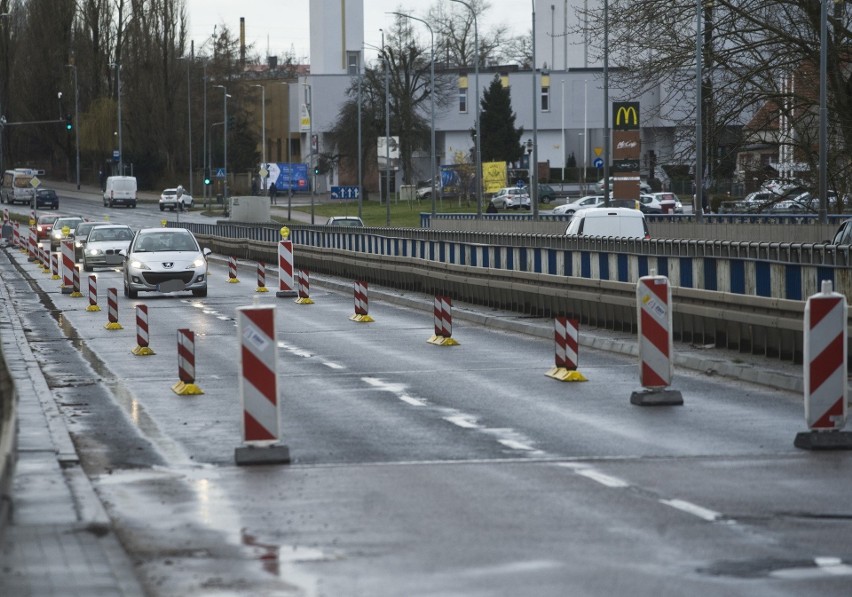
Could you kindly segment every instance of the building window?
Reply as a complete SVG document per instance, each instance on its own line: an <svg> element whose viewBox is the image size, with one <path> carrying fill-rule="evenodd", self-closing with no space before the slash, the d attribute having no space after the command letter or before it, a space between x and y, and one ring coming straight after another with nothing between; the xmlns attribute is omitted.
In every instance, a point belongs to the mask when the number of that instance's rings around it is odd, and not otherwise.
<svg viewBox="0 0 852 597"><path fill-rule="evenodd" d="M360 52L354 51L347 51L347 72L349 76L354 76L359 74L360 57Z"/></svg>
<svg viewBox="0 0 852 597"><path fill-rule="evenodd" d="M549 87L542 86L541 91L541 111L546 112L550 110L549 95Z"/></svg>
<svg viewBox="0 0 852 597"><path fill-rule="evenodd" d="M459 113L467 113L467 105L468 91L467 87L460 87L458 91L459 107Z"/></svg>

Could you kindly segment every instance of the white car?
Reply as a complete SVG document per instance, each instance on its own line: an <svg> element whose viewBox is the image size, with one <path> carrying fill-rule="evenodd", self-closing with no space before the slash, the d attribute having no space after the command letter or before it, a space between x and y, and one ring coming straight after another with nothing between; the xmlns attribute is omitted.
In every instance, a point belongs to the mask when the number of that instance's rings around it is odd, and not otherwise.
<svg viewBox="0 0 852 597"><path fill-rule="evenodd" d="M572 215L576 212L583 209L598 207L604 204L604 197L601 195L594 195L590 196L586 196L576 200L557 206L552 210L552 214L557 215Z"/></svg>
<svg viewBox="0 0 852 597"><path fill-rule="evenodd" d="M82 253L83 271L91 272L97 267L106 267L122 265L123 257L120 252L128 248L133 237L133 231L129 226L112 224L94 226L89 230Z"/></svg>
<svg viewBox="0 0 852 597"><path fill-rule="evenodd" d="M207 248L201 249L195 237L190 231L180 228L150 228L138 231L129 247L124 253L124 294L129 298L137 298L139 291L148 291L166 293L190 290L195 297L207 297L207 283L208 268L207 257L212 251Z"/></svg>
<svg viewBox="0 0 852 597"><path fill-rule="evenodd" d="M571 220L567 226L565 234L571 236L590 236L649 239L650 235L644 215L640 210L628 208L593 208L578 212Z"/></svg>
<svg viewBox="0 0 852 597"><path fill-rule="evenodd" d="M499 190L491 199L491 205L499 209L518 209L522 208L527 209L531 209L531 201L527 188L507 187Z"/></svg>
<svg viewBox="0 0 852 597"><path fill-rule="evenodd" d="M180 187L164 189L159 199L159 207L160 211L165 211L165 209L171 209L172 211L190 209L193 205L193 198Z"/></svg>

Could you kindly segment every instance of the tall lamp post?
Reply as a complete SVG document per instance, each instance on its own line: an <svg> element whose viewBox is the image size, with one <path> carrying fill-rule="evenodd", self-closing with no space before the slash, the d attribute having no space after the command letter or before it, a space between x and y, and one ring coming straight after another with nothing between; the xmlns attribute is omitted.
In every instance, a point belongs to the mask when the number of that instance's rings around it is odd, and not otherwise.
<svg viewBox="0 0 852 597"><path fill-rule="evenodd" d="M564 100L565 88L565 82L564 78L561 82L561 94L560 98L561 108L561 129L562 161L562 181L564 185L565 175L566 151L565 142L565 104Z"/></svg>
<svg viewBox="0 0 852 597"><path fill-rule="evenodd" d="M390 178L389 174L390 158L390 114L389 81L389 61L384 44L384 33L381 28L382 37L381 48L365 43L364 46L373 48L381 52L385 76L385 90L385 137L386 141L385 146L386 150L385 155L386 221L386 225L390 227ZM381 179L379 187L381 190Z"/></svg>
<svg viewBox="0 0 852 597"><path fill-rule="evenodd" d="M227 203L228 193L228 179L229 175L228 166L228 152L227 148L228 136L228 123L227 100L228 96L226 86L222 85L215 85L214 88L223 88L223 97L224 115L223 119L224 125L223 139L224 163L223 167L225 176L223 188L223 200Z"/></svg>
<svg viewBox="0 0 852 597"><path fill-rule="evenodd" d="M279 84L286 87L286 100L288 108L286 112L287 116L286 140L287 144L286 152L287 166L287 183L288 205L288 220L292 220L292 178L291 155L291 135L289 101L290 95L290 82L280 82Z"/></svg>
<svg viewBox="0 0 852 597"><path fill-rule="evenodd" d="M79 108L79 101L78 84L77 69L75 64L69 64L65 66L73 69L74 77L75 101L75 114L74 118L75 126L76 165L76 186L77 190L80 190L80 164L79 141L79 122L78 118Z"/></svg>
<svg viewBox="0 0 852 597"><path fill-rule="evenodd" d="M462 0L449 0L463 5L469 10L473 18L474 26L475 55L474 59L475 73L475 155L477 203L477 218L482 219L481 153L480 108L479 85L479 55L478 32L478 26L476 13L470 4Z"/></svg>
<svg viewBox="0 0 852 597"><path fill-rule="evenodd" d="M530 166L530 195L532 207L532 218L537 220L539 215L538 196L538 175L537 171L538 161L538 156L537 147L538 143L537 134L537 123L538 101L536 67L536 55L535 0L532 0L532 91L532 110L533 134L532 159Z"/></svg>
<svg viewBox="0 0 852 597"><path fill-rule="evenodd" d="M187 66L187 107L188 131L189 183L189 194L192 198L194 196L193 187L193 179L192 140L191 97L190 72L190 68L192 60L192 55L185 57L178 57L179 60L186 60Z"/></svg>
<svg viewBox="0 0 852 597"><path fill-rule="evenodd" d="M122 139L122 121L121 98L120 64L116 63L111 64L116 69L117 114L118 134L119 168L119 175L124 176Z"/></svg>
<svg viewBox="0 0 852 597"><path fill-rule="evenodd" d="M317 179L316 178L316 170L313 166L313 156L314 152L313 141L312 94L312 88L310 83L304 83L303 86L305 90L305 105L307 110L309 122L309 127L308 144L309 148L308 165L311 170L312 177L311 200L311 225L315 225L315 196Z"/></svg>
<svg viewBox="0 0 852 597"><path fill-rule="evenodd" d="M434 33L432 28L424 19L398 12L391 12L391 14L418 21L424 24L428 29L430 33L431 54L430 57L430 82L431 118L431 150L430 157L431 191L431 213L434 218L436 212L436 181L435 170L436 158L435 135L435 116L434 85L434 63L435 59L434 48Z"/></svg>
<svg viewBox="0 0 852 597"><path fill-rule="evenodd" d="M265 86L259 84L255 84L251 87L261 88L262 96L261 102L262 106L262 160L265 169L267 167L266 146L266 119ZM268 176L262 180L262 189L266 190L266 183Z"/></svg>
<svg viewBox="0 0 852 597"><path fill-rule="evenodd" d="M702 0L697 0L696 25L696 122L695 130L696 140L696 155L694 183L695 187L695 200L693 204L693 209L697 222L701 223L703 219L703 182L702 178L703 170L703 119L704 115L703 108L703 100L702 69L703 65L702 42L702 16L703 4Z"/></svg>

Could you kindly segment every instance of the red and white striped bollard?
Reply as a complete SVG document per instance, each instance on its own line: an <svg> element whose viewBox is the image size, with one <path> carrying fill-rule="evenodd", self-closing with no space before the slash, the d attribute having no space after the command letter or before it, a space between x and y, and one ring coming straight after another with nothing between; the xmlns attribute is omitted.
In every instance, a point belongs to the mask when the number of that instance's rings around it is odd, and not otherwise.
<svg viewBox="0 0 852 597"><path fill-rule="evenodd" d="M89 304L86 308L86 311L97 312L101 310L97 303L97 277L94 275L88 275L88 296Z"/></svg>
<svg viewBox="0 0 852 597"><path fill-rule="evenodd" d="M187 329L177 329L178 366L179 380L171 389L178 395L199 395L204 393L195 383L195 346L194 331Z"/></svg>
<svg viewBox="0 0 852 597"><path fill-rule="evenodd" d="M298 304L314 304L314 301L310 297L310 275L308 270L301 269L297 271L297 275L298 297L295 302Z"/></svg>
<svg viewBox="0 0 852 597"><path fill-rule="evenodd" d="M237 277L237 261L236 257L230 256L228 259L228 283L239 283L239 279Z"/></svg>
<svg viewBox="0 0 852 597"><path fill-rule="evenodd" d="M70 294L74 291L73 272L76 268L76 263L75 259L73 241L63 241L60 243L62 267L62 275L63 283L61 287L62 294Z"/></svg>
<svg viewBox="0 0 852 597"><path fill-rule="evenodd" d="M262 262L257 262L257 283L256 292L262 293L265 292L269 292L265 282L266 276L266 265Z"/></svg>
<svg viewBox="0 0 852 597"><path fill-rule="evenodd" d="M843 449L852 449L852 433L843 431L847 420L848 398L846 365L848 357L847 336L847 325L848 307L846 297L842 294L834 292L832 282L825 279L822 283L821 292L809 297L806 303L804 317L803 359L804 377L804 401L805 419L810 431L797 434L793 444L797 447L812 450Z"/></svg>
<svg viewBox="0 0 852 597"><path fill-rule="evenodd" d="M294 263L293 245L292 241L287 240L283 240L278 242L278 267L279 289L276 293L277 297L281 298L297 296L297 292L295 288L294 271L293 263Z"/></svg>
<svg viewBox="0 0 852 597"><path fill-rule="evenodd" d="M240 396L243 414L242 421L242 437L243 445L235 449L235 460L237 465L256 464L290 463L289 448L276 443L280 440L279 421L280 402L278 398L277 351L275 324L275 307L241 307L237 309L238 336L241 340L240 355Z"/></svg>
<svg viewBox="0 0 852 597"><path fill-rule="evenodd" d="M61 279L61 276L59 274L59 256L57 253L51 252L50 255L52 279L57 280Z"/></svg>
<svg viewBox="0 0 852 597"><path fill-rule="evenodd" d="M118 307L117 288L108 288L107 294L108 296L108 321L104 327L109 330L121 330L123 328L118 321Z"/></svg>
<svg viewBox="0 0 852 597"><path fill-rule="evenodd" d="M351 320L364 323L373 322L374 320L369 314L368 291L368 282L355 280L354 283L354 307L355 313L350 318Z"/></svg>
<svg viewBox="0 0 852 597"><path fill-rule="evenodd" d="M137 345L131 351L134 355L141 356L146 356L153 355L156 353L149 347L149 334L148 309L146 305L139 303L136 307L136 331Z"/></svg>
<svg viewBox="0 0 852 597"><path fill-rule="evenodd" d="M549 370L546 375L560 381L588 381L577 369L578 365L579 339L579 321L560 316L555 318L554 323L555 358L555 367Z"/></svg>
<svg viewBox="0 0 852 597"><path fill-rule="evenodd" d="M640 382L644 389L631 393L630 404L646 406L671 405L683 405L683 398L680 391L670 389L673 373L672 361L673 350L671 292L668 277L651 275L641 277L637 284L637 318L638 322Z"/></svg>
<svg viewBox="0 0 852 597"><path fill-rule="evenodd" d="M435 295L433 311L434 325L434 335L429 338L427 342L438 345L445 346L453 346L458 345L458 342L452 338L452 302L450 297L441 295Z"/></svg>

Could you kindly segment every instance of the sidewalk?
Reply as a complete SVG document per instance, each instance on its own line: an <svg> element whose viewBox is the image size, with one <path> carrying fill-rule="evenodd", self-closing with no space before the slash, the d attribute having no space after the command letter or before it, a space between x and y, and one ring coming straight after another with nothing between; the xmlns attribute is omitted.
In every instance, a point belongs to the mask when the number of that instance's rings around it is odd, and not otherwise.
<svg viewBox="0 0 852 597"><path fill-rule="evenodd" d="M70 596L92 597L121 595L134 596L144 594L131 563L111 528L109 519L80 463L66 426L40 368L25 339L21 322L10 306L10 298L6 285L0 285L0 342L4 359L14 382L18 398L18 445L11 520L0 522L0 594L17 597Z"/></svg>

